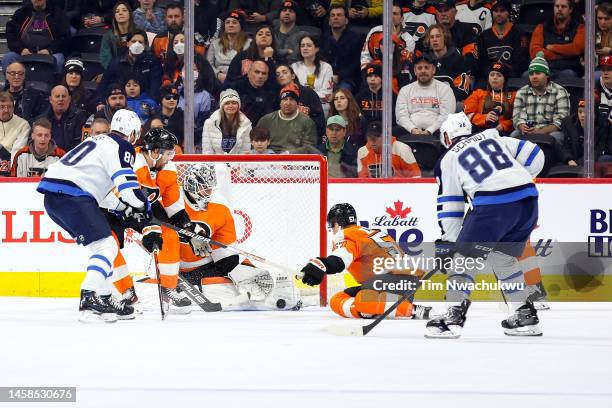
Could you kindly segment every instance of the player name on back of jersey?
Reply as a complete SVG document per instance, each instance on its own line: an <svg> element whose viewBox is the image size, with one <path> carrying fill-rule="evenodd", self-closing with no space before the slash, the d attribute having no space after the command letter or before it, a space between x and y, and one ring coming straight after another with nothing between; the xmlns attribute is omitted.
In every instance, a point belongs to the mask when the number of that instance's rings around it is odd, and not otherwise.
<svg viewBox="0 0 612 408"><path fill-rule="evenodd" d="M474 143L476 143L486 139L486 135L483 133L477 133L477 134L461 140L455 145L452 147L451 151L455 153L456 153Z"/></svg>

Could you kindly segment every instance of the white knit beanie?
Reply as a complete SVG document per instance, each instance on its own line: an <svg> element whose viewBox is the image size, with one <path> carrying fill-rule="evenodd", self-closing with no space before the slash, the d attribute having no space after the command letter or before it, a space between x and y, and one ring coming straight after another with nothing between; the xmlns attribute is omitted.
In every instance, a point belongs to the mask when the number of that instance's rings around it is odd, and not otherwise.
<svg viewBox="0 0 612 408"><path fill-rule="evenodd" d="M238 104L240 110L241 103L239 95L235 90L231 89L226 89L220 93L220 107L223 107L224 104L230 101L236 101Z"/></svg>

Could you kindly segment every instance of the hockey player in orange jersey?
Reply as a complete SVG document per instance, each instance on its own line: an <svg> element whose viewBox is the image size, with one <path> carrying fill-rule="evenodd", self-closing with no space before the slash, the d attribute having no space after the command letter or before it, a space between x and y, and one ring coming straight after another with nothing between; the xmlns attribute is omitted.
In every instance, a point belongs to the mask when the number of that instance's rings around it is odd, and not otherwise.
<svg viewBox="0 0 612 408"><path fill-rule="evenodd" d="M354 207L346 202L332 206L327 216L328 227L333 230L332 249L331 255L324 258L314 258L302 270L303 276L302 280L305 284L313 286L321 283L325 275L339 273L346 269L359 284L363 283L374 276L374 258L392 258L397 255L402 256L403 252L397 243L390 236L379 230L368 229L357 225L357 217ZM366 318L383 313L386 308L397 300L397 296L385 292L361 289L360 285L335 294L330 298L330 306L333 311L341 316L349 318ZM431 308L411 303L407 300L401 303L392 316L398 318L428 319ZM391 273L405 274L412 273L412 271L392 271ZM416 276L422 276L423 271L416 271Z"/></svg>
<svg viewBox="0 0 612 408"><path fill-rule="evenodd" d="M298 293L293 284L292 277L280 276L273 278L269 271L254 266L250 262L229 249L218 247L214 245L197 248L181 238L180 259L181 257L180 272L190 283L197 286L211 301L220 302L225 310L244 310L248 309L267 310L298 310L301 304ZM228 201L216 191L217 181L215 167L209 164L197 164L187 171L182 186L185 208L192 222L200 227L213 240L225 245L236 245L236 230L233 216Z"/></svg>

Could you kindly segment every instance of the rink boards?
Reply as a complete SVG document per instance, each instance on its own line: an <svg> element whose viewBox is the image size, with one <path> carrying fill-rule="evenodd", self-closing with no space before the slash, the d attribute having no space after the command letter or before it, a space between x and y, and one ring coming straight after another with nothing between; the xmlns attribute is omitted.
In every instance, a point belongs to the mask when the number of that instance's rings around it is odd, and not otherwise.
<svg viewBox="0 0 612 408"><path fill-rule="evenodd" d="M539 226L531 237L551 300L594 301L612 301L612 267L610 263L612 256L612 202L612 184L606 180L544 180L537 183L540 194L540 209ZM41 195L35 191L36 182L8 182L0 182L0 260L0 296L76 296L89 254L84 248L78 246L45 215ZM328 192L329 206L339 202L351 202L356 208L361 225L382 230L395 237L406 250L416 252L422 243L426 249L439 235L436 208L437 186L432 179L366 181L354 180L330 180ZM126 257L132 272L141 273L147 266L141 249L129 243ZM497 300L500 293L482 291L473 295L477 299ZM270 243L250 241L249 248L266 247ZM440 294L424 292L419 296L431 299L439 298ZM239 211L256 213L257 208L240 208ZM484 274L484 279L492 281L492 275ZM282 248L273 248L282 253ZM439 275L437 281L445 279Z"/></svg>

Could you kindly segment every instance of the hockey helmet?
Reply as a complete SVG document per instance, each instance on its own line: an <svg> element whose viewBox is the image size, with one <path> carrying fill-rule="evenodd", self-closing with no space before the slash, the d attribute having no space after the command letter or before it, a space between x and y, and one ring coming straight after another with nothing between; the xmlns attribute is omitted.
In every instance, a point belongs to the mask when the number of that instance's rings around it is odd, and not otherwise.
<svg viewBox="0 0 612 408"><path fill-rule="evenodd" d="M472 126L469 119L464 112L458 112L460 113L449 114L446 120L442 124L439 130L440 134L440 140L443 146L448 149L453 144L453 140L461 136L471 135L472 131Z"/></svg>
<svg viewBox="0 0 612 408"><path fill-rule="evenodd" d="M333 227L336 222L340 227L344 227L348 225L357 224L357 217L356 212L354 208L351 204L347 203L340 203L333 206L329 211L327 217L327 223L329 228Z"/></svg>
<svg viewBox="0 0 612 408"><path fill-rule="evenodd" d="M193 207L199 210L206 210L213 191L216 188L217 184L216 172L213 165L209 164L199 164L192 167L187 173L183 182L183 188L186 197Z"/></svg>
<svg viewBox="0 0 612 408"><path fill-rule="evenodd" d="M165 150L174 150L174 146L178 144L178 141L175 135L166 129L162 128L152 128L146 132L143 138L144 145L143 146L144 150L151 151L156 149Z"/></svg>
<svg viewBox="0 0 612 408"><path fill-rule="evenodd" d="M127 141L133 144L139 139L142 125L138 116L135 112L125 109L119 109L114 114L111 121L111 131L122 135L127 138Z"/></svg>

